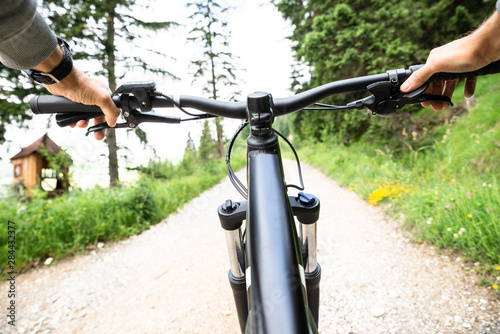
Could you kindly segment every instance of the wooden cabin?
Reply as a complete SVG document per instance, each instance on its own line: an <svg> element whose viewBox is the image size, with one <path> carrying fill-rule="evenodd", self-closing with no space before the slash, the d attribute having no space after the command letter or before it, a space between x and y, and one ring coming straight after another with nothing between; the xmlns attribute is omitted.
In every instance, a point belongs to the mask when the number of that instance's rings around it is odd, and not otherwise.
<svg viewBox="0 0 500 334"><path fill-rule="evenodd" d="M34 188L39 187L47 191L63 191L68 189L67 167L61 175L57 175L57 171L49 167L49 162L42 152L45 149L46 154L55 156L63 150L56 144L46 134L30 145L24 148L10 159L13 165L14 183L17 189L25 188L28 194Z"/></svg>

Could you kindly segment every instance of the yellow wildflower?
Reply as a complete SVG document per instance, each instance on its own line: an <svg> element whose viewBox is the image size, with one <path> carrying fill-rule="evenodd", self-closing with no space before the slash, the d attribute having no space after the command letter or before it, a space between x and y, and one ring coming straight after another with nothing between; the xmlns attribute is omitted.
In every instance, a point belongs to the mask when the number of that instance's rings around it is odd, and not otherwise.
<svg viewBox="0 0 500 334"><path fill-rule="evenodd" d="M370 194L369 193L368 200L369 204L374 205L372 206L379 205L377 204L387 198L390 199L400 198L404 192L408 192L408 190L403 184L398 183L394 184L382 184Z"/></svg>
<svg viewBox="0 0 500 334"><path fill-rule="evenodd" d="M498 288L498 285L493 285L492 288L496 290L498 290L499 286Z"/></svg>
<svg viewBox="0 0 500 334"><path fill-rule="evenodd" d="M497 266L496 264L495 269L500 271L500 267L498 264Z"/></svg>
<svg viewBox="0 0 500 334"><path fill-rule="evenodd" d="M468 218L472 218L472 214L468 214L467 216Z"/></svg>

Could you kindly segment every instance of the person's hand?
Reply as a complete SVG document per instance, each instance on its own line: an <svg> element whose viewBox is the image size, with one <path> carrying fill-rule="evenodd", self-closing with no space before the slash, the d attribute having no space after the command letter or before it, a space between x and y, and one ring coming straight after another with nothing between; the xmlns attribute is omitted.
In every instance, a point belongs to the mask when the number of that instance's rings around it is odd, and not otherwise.
<svg viewBox="0 0 500 334"><path fill-rule="evenodd" d="M430 53L426 63L422 68L415 72L401 85L401 92L409 92L414 90L423 85L433 74L438 72L459 73L473 71L481 68L496 60L500 59L500 43L498 37L500 30L500 15L496 11L488 20L473 33L463 38L459 39L440 47L433 49ZM451 81L431 83L426 93L436 95L451 97L459 80L451 80ZM476 85L477 77L466 79L465 84L464 93L465 97L470 97L474 94ZM432 108L437 111L445 107L442 103L434 102L421 103L425 107L432 105Z"/></svg>
<svg viewBox="0 0 500 334"><path fill-rule="evenodd" d="M112 100L108 86L99 80L89 77L74 67L71 73L59 83L50 85L45 85L46 89L50 92L55 95L63 96L75 102L91 105L98 105L106 116L94 118L94 124L96 125L106 121L109 126L114 127L120 112ZM105 130L95 131L94 135L97 140L102 140L105 135ZM88 127L88 121L82 120L71 126Z"/></svg>
<svg viewBox="0 0 500 334"><path fill-rule="evenodd" d="M75 102L91 105L98 105L106 116L94 118L94 125L102 123L106 120L107 124L112 127L116 126L116 121L120 113L118 109L111 99L109 87L101 81L89 77L75 67L74 66L70 73L58 83L49 85L44 85L47 90L54 95L63 96ZM59 46L54 51L45 61L33 68L36 70L47 73L51 72L61 61L63 57L63 51ZM96 140L103 140L105 133L103 129L94 133ZM88 127L88 121L82 120L71 126Z"/></svg>
<svg viewBox="0 0 500 334"><path fill-rule="evenodd" d="M475 56L469 41L470 35L440 47L433 49L430 53L425 65L422 68L415 72L405 81L401 87L401 92L408 92L416 89L424 84L434 73L441 72L456 73L473 71L487 65L482 59ZM449 80L451 81L430 83L429 88L426 92L428 94L451 97L457 85L458 80ZM474 93L476 85L477 77L466 78L464 93L465 97L471 97ZM421 105L427 108L430 104L434 110L438 111L444 108L445 104L438 102L426 102Z"/></svg>

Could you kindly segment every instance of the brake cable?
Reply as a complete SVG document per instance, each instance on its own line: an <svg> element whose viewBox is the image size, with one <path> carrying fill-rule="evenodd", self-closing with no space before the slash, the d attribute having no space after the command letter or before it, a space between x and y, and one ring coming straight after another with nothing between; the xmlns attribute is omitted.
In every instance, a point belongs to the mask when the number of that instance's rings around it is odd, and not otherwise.
<svg viewBox="0 0 500 334"><path fill-rule="evenodd" d="M318 106L316 107L310 107L302 109L303 110L343 110L362 109L360 108L353 108L353 107L348 105L344 106L331 105L319 103L314 103L314 106Z"/></svg>
<svg viewBox="0 0 500 334"><path fill-rule="evenodd" d="M278 131L274 129L274 132L280 136L289 146L291 148L296 160L299 178L300 186L294 185L292 184L288 185L287 183L286 187L288 188L292 187L302 191L303 189L304 191L304 184L303 180L301 167L297 152L296 151L288 139L284 136Z"/></svg>
<svg viewBox="0 0 500 334"><path fill-rule="evenodd" d="M228 145L226 156L226 167L229 179L238 192L245 198L243 199L248 199L248 191L244 184L241 182L234 172L232 168L230 163L231 153L234 143L236 139L245 127L250 123L246 119L237 129L233 135ZM288 139L275 129L273 129L275 133L285 141L291 148L296 160L299 178L300 186L292 184L286 184L286 188L295 188L301 191L305 189L303 180L302 171L299 158L297 153L295 149Z"/></svg>
<svg viewBox="0 0 500 334"><path fill-rule="evenodd" d="M186 114L193 117L194 118L182 119L181 118L181 122L183 121L200 120L198 119L214 118L219 117L214 115L206 113L200 114L194 114L187 111L176 101L169 96L155 90L156 91L152 91L153 95L162 97L168 100L169 101L176 107L181 111Z"/></svg>
<svg viewBox="0 0 500 334"><path fill-rule="evenodd" d="M229 179L238 192L242 195L244 199L248 199L248 190L244 185L238 178L234 172L232 168L230 163L230 159L232 148L236 139L245 127L249 124L248 120L244 120L237 129L233 135L228 145L226 153L226 167Z"/></svg>

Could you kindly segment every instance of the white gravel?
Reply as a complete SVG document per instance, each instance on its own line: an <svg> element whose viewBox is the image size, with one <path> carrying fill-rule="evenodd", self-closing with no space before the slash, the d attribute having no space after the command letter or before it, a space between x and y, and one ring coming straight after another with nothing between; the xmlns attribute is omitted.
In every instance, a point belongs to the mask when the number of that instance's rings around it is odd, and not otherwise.
<svg viewBox="0 0 500 334"><path fill-rule="evenodd" d="M0 283L0 333L238 333L239 328L227 276L228 264L223 231L220 227L216 213L216 207L228 198L239 199L228 180L224 181L188 204L176 214L140 235L112 245L101 245L91 254L61 261L55 265L41 267L18 277L16 284L16 327L8 326L5 318L7 282ZM318 225L319 241L319 261L323 269L321 285L320 333L412 333L500 333L500 303L491 290L477 285L478 279L457 256L438 255L430 246L411 243L399 224L337 184L309 166L303 166L306 190L320 198L322 215ZM292 181L296 179L294 163L286 162Z"/></svg>

